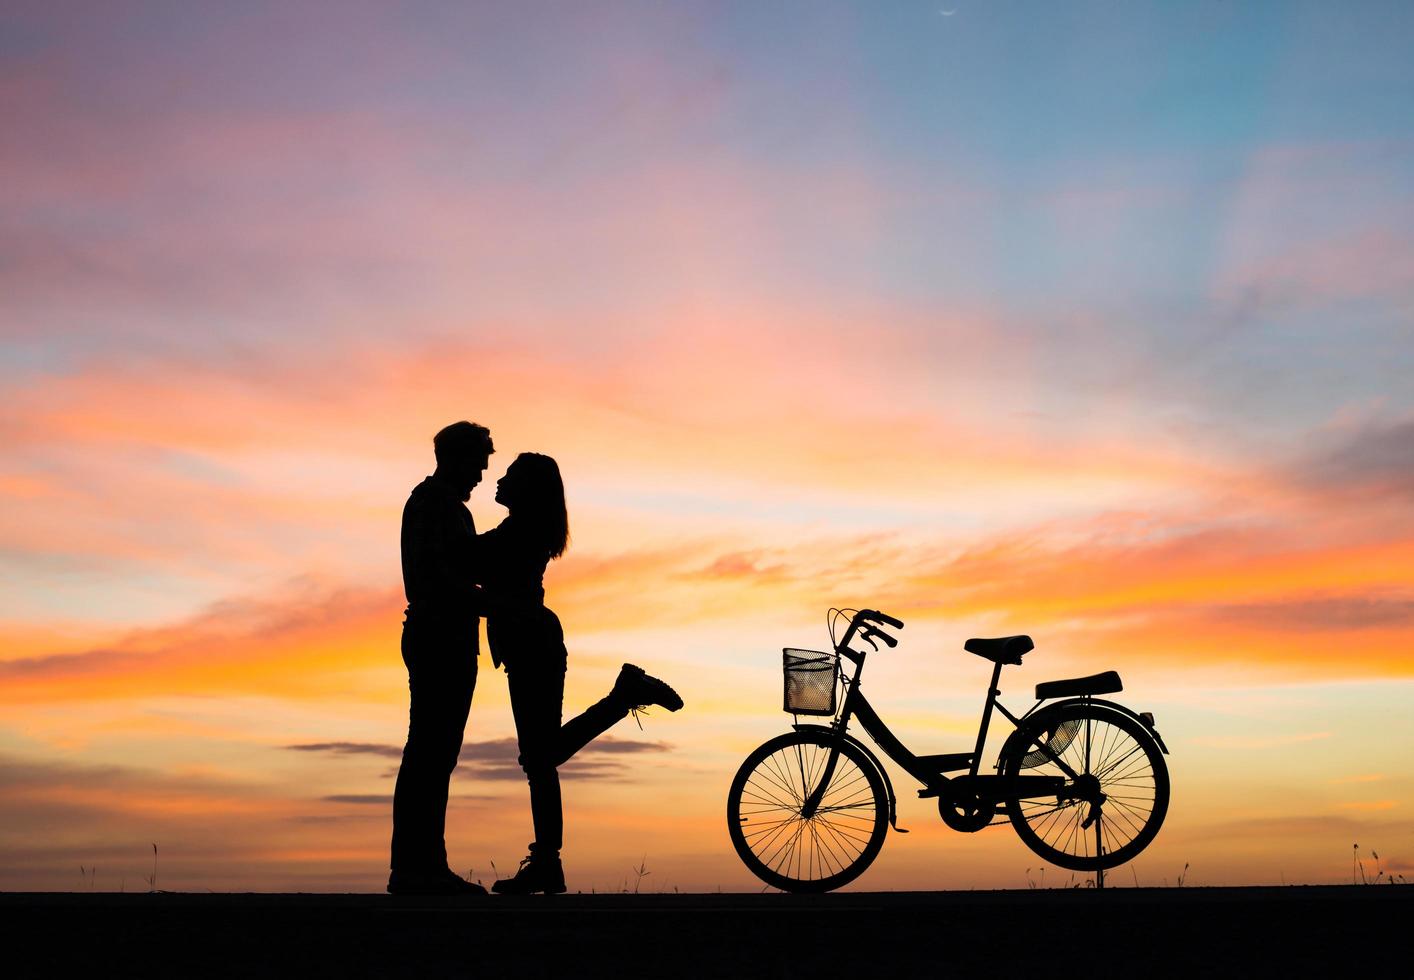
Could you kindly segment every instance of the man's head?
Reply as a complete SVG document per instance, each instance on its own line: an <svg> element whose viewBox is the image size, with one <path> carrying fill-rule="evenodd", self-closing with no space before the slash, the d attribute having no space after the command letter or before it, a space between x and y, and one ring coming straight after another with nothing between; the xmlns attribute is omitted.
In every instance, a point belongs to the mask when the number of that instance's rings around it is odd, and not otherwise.
<svg viewBox="0 0 1414 980"><path fill-rule="evenodd" d="M494 450L489 429L464 420L446 426L434 436L434 450L437 462L436 474L449 482L462 493L464 500L468 498L472 489L479 483L489 463L489 456Z"/></svg>

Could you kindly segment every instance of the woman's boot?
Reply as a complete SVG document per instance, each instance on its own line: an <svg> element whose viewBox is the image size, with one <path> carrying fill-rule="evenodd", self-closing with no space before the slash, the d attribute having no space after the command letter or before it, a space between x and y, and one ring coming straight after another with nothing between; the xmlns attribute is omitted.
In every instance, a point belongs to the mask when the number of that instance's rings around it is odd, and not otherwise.
<svg viewBox="0 0 1414 980"><path fill-rule="evenodd" d="M671 711L676 711L683 707L683 700L667 683L644 672L642 668L625 663L610 694L625 705L634 709L650 705L660 705Z"/></svg>
<svg viewBox="0 0 1414 980"><path fill-rule="evenodd" d="M566 889L562 866L558 852L537 853L536 844L530 844L529 855L521 861L518 871L513 877L496 881L491 888L494 893L509 895L525 895L537 893L554 894L564 893Z"/></svg>

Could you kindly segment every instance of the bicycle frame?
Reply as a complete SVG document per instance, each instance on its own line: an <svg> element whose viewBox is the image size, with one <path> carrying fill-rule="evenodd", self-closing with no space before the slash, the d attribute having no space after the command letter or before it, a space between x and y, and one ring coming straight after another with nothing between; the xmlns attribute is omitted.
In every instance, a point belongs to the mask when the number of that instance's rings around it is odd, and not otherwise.
<svg viewBox="0 0 1414 980"><path fill-rule="evenodd" d="M854 632L852 628L837 648L838 655L855 664L854 676L846 680L846 694L841 710L830 726L795 725L796 730L817 730L831 733L841 741L853 742L866 753L883 777L890 796L890 824L897 830L896 796L887 772L870 750L847 732L850 719L857 718L864 730L886 755L923 785L920 797L943 796L954 777L947 776L946 772L967 769L965 776L971 780L1000 784L1005 778L999 775L981 775L979 769L993 710L999 710L1016 729L1045 702L1039 701L1020 716L1015 715L998 700L1000 693L998 686L1002 664L995 663L973 752L919 756L910 751L891 731L861 691L859 681L866 655L847 648ZM1065 780L1060 776L1018 776L1007 782L1018 795L1048 795L1059 790ZM838 747L831 754L821 774L819 783L806 799L801 813L808 818L818 807L821 799L832 778L838 755ZM1032 743L1051 756L1051 760L1073 781L1079 778L1073 769L1039 741Z"/></svg>

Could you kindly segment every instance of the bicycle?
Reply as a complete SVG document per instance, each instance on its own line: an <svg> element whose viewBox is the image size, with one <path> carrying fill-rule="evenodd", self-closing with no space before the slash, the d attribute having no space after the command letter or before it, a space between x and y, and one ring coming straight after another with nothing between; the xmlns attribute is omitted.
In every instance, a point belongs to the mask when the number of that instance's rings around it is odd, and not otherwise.
<svg viewBox="0 0 1414 980"><path fill-rule="evenodd" d="M1170 790L1165 747L1152 716L1097 697L1123 690L1117 671L1037 684L1035 704L1018 717L998 701L1001 667L1018 664L1035 646L1028 635L966 640L964 649L995 664L973 751L916 756L897 739L863 695L860 680L867 653L850 648L857 635L878 651L878 640L892 649L899 641L880 627L903 628L902 621L873 610L830 610L829 621L833 652L784 649L785 710L795 715L831 716L829 725L795 722L793 730L765 742L747 756L730 785L727 802L728 833L741 860L764 883L789 892L826 892L856 880L877 857L889 827L900 833L894 784L877 756L847 729L855 718L884 754L921 783L919 798L937 798L942 821L956 832L976 832L1006 817L1023 842L1044 860L1062 868L1100 873L1132 859L1154 839L1166 815ZM978 772L994 708L1014 726L999 751L993 775ZM833 636L839 618L853 612L848 629L836 644ZM846 677L842 662L854 664L853 676Z"/></svg>

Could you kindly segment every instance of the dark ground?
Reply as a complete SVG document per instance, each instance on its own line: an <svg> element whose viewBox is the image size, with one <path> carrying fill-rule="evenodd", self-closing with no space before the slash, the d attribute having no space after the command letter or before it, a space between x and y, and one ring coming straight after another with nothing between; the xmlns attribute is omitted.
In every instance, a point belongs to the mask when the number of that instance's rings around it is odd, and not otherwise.
<svg viewBox="0 0 1414 980"><path fill-rule="evenodd" d="M375 977L409 975L798 977L863 973L972 977L1008 976L1022 969L1055 976L1161 977L1356 974L1408 977L1414 888L1403 886L1297 886L1281 888L1198 888L830 894L574 895L512 899L402 899L371 895L0 893L7 974L12 976Z"/></svg>

